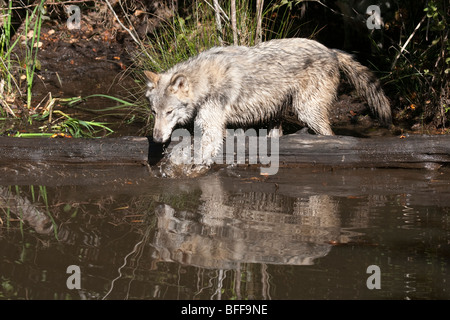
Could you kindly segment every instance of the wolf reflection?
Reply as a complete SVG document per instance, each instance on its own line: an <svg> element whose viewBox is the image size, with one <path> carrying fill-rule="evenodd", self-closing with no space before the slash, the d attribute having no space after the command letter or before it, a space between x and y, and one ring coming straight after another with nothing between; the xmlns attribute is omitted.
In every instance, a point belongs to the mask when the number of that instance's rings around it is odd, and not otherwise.
<svg viewBox="0 0 450 320"><path fill-rule="evenodd" d="M156 208L157 218L157 228L152 246L152 255L156 260L179 263L202 268L221 269L236 269L243 263L255 263L293 265L312 265L315 259L326 256L330 252L332 242L346 242L341 233L337 201L327 195L317 195L293 197L280 194L250 191L236 190L228 193L218 179L212 182L210 178L199 183L202 191L201 204L196 212L177 210L166 204L161 204Z"/></svg>

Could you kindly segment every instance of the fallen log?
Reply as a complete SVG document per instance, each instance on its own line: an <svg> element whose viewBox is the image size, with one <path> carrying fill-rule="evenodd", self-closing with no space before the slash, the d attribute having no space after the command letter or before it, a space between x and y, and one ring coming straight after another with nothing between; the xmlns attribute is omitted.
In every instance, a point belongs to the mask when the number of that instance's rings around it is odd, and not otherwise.
<svg viewBox="0 0 450 320"><path fill-rule="evenodd" d="M109 165L146 164L148 160L149 148L149 143L147 138L143 137L128 137L96 139L77 139L57 138L53 139L45 138L22 138L0 137L0 163L4 164L21 162L63 164L100 164Z"/></svg>
<svg viewBox="0 0 450 320"><path fill-rule="evenodd" d="M413 168L436 168L450 163L450 135L411 135L403 137L392 137L358 138L347 136L324 136L305 134L291 134L279 138L278 159L280 165L292 165L304 167L313 166L352 167L364 168L377 167ZM116 165L157 164L163 155L162 146L144 137L133 137L90 139L48 139L44 138L32 139L0 137L0 165L11 163L17 164L22 162L60 164L87 164ZM169 151L180 142L172 142L168 147Z"/></svg>
<svg viewBox="0 0 450 320"><path fill-rule="evenodd" d="M450 163L450 135L412 135L396 137L358 138L346 136L324 136L304 134L293 134L281 138L279 147L280 159L281 163L305 166L318 165L338 167L363 167L426 168L433 169Z"/></svg>

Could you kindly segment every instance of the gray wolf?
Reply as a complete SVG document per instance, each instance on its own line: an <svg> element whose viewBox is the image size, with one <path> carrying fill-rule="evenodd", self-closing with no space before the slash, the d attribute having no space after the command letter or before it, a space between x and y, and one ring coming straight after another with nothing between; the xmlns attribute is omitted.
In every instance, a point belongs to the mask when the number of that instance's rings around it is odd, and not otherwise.
<svg viewBox="0 0 450 320"><path fill-rule="evenodd" d="M221 149L227 125L247 127L254 124L280 119L284 108L292 108L302 122L318 134L333 135L328 116L329 111L336 96L341 71L346 75L359 94L366 99L371 109L384 124L391 123L391 112L389 102L382 90L378 81L368 69L353 59L351 55L335 49L330 49L313 40L301 38L270 40L252 47L238 46L214 47L176 65L162 73L144 72L148 80L146 96L149 100L154 118L153 140L162 143L168 141L176 124L184 125L193 120L195 125L201 130L201 145L205 164L210 164Z"/></svg>

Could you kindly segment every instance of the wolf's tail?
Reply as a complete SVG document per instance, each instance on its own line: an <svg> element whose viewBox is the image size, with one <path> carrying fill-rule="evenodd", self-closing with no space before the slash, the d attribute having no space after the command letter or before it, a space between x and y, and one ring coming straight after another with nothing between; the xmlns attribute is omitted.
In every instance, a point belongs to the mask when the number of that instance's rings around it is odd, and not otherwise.
<svg viewBox="0 0 450 320"><path fill-rule="evenodd" d="M378 80L371 72L368 68L355 61L351 55L339 50L334 49L338 59L339 69L343 71L360 95L366 99L373 113L377 115L380 120L384 125L388 125L392 123L392 115L389 101L385 95Z"/></svg>

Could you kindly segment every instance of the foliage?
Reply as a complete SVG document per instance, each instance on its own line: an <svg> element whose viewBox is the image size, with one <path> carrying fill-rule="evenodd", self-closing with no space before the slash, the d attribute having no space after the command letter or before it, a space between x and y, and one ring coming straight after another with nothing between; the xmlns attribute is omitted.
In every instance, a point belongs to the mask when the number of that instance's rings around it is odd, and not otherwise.
<svg viewBox="0 0 450 320"><path fill-rule="evenodd" d="M392 85L399 93L399 99L400 105L403 109L400 116L411 112L411 116L417 115L425 122L432 122L435 126L445 127L449 120L447 112L450 98L449 83L450 61L449 25L450 7L444 1L433 0L426 2L421 15L421 23L412 20L405 12L405 16L399 18L400 31L406 36L399 38L406 46L403 51L398 45L397 52L398 60L393 61L391 56L392 68L386 82ZM402 8L407 9L406 3L402 2ZM408 44L405 39L407 35L411 40Z"/></svg>
<svg viewBox="0 0 450 320"><path fill-rule="evenodd" d="M15 98L22 95L22 88L21 86L23 74L25 79L26 105L29 113L32 113L31 107L32 88L35 70L40 68L40 63L37 58L40 42L39 43L42 22L46 13L44 6L45 0L41 0L34 8L31 12L26 11L23 34L19 36L11 43L11 35L13 31L11 18L13 12L12 1L9 1L8 9L4 8L0 9L0 15L6 17L3 21L3 27L4 31L0 37L0 78L4 79L2 89L0 92L0 103L2 106L2 116L8 113L13 116L17 116L11 106ZM13 55L14 49L19 49L22 56Z"/></svg>

